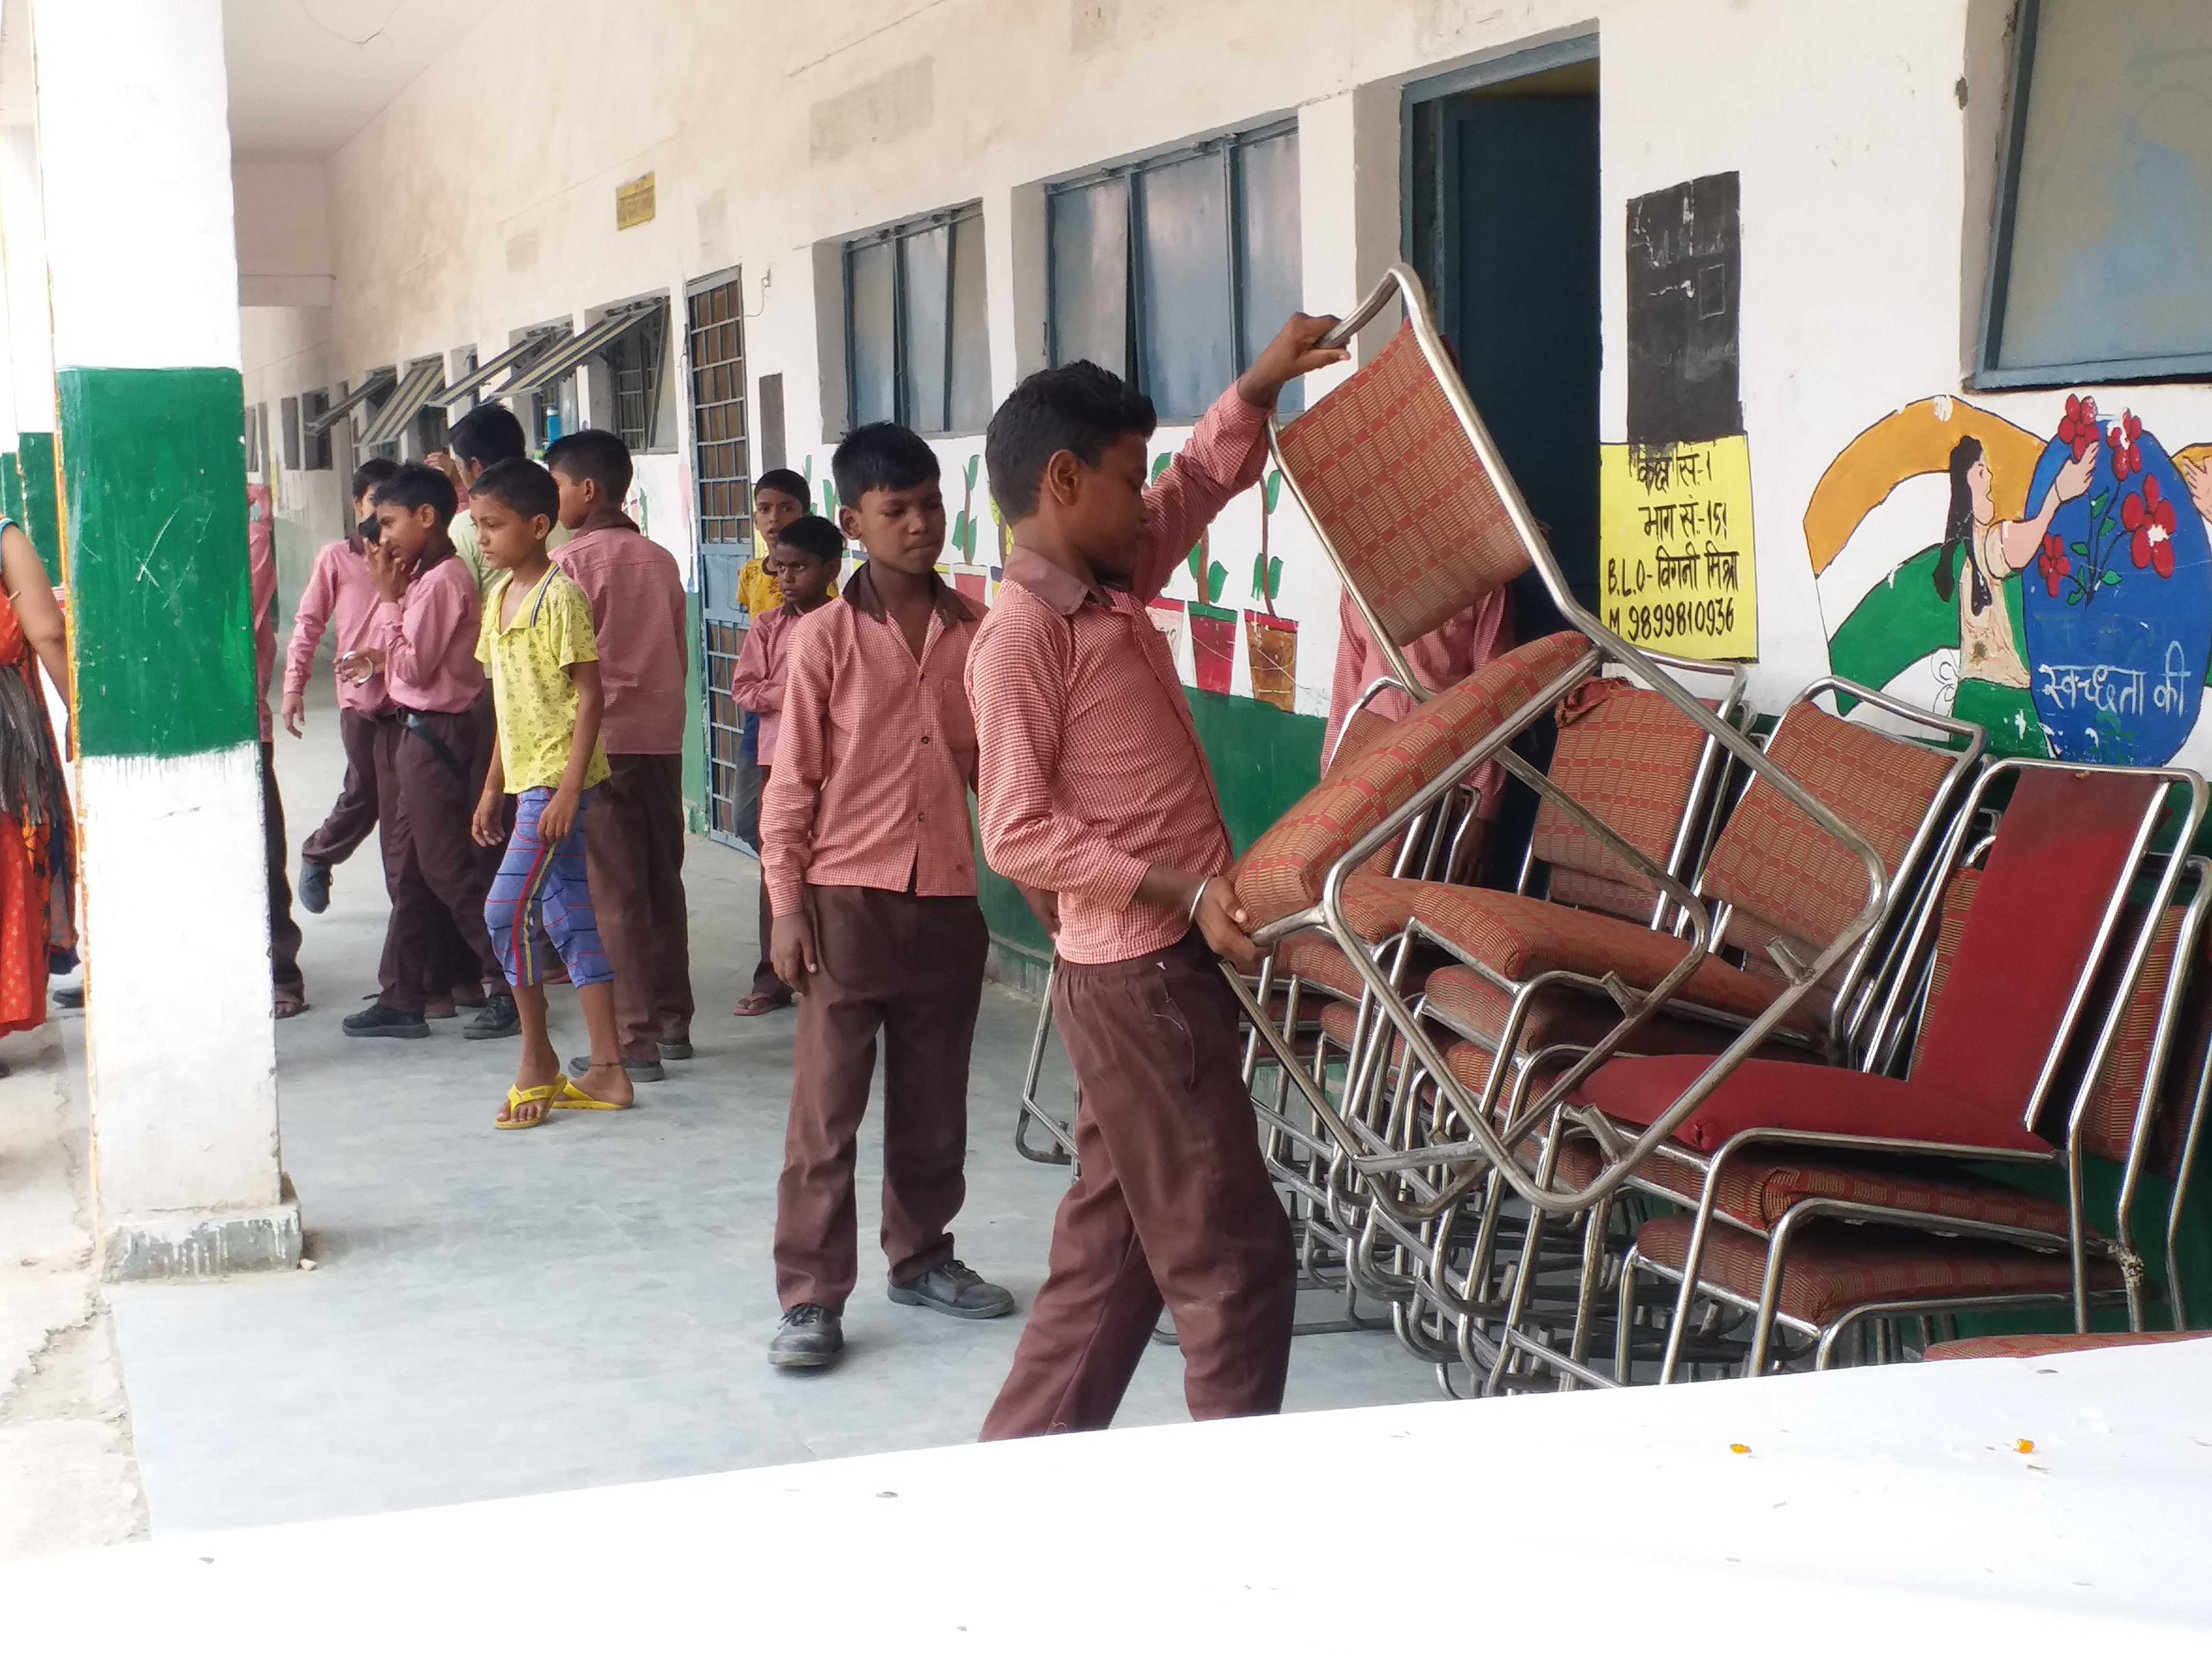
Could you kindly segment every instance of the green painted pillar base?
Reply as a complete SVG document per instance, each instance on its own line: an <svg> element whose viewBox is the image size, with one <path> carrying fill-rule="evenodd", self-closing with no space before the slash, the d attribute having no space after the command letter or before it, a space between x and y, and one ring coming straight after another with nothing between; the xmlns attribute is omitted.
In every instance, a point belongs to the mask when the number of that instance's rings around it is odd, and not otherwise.
<svg viewBox="0 0 2212 1659"><path fill-rule="evenodd" d="M15 469L22 502L19 520L40 554L52 581L58 584L62 580L55 438L52 432L26 431L20 433Z"/></svg>

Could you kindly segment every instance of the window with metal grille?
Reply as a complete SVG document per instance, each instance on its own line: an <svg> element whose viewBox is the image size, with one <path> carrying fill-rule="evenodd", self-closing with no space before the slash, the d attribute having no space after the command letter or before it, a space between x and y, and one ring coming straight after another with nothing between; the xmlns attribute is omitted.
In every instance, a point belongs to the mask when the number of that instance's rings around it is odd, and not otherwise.
<svg viewBox="0 0 2212 1659"><path fill-rule="evenodd" d="M668 342L669 302L663 297L638 308L649 313L645 320L622 334L604 354L611 380L615 428L634 453L672 448L662 410Z"/></svg>
<svg viewBox="0 0 2212 1659"><path fill-rule="evenodd" d="M849 241L844 246L848 416L852 425L895 419L925 434L981 431L991 408L982 220L980 204L972 204L908 221Z"/></svg>
<svg viewBox="0 0 2212 1659"><path fill-rule="evenodd" d="M2204 90L2205 68L2212 60L2212 9L2197 0L2022 0L2017 14L2013 88L1975 386L2070 386L2090 381L2201 377L2212 368L2212 202L2202 183L2212 172L2212 100Z"/></svg>
<svg viewBox="0 0 2212 1659"><path fill-rule="evenodd" d="M1265 346L1302 297L1297 125L1293 118L1050 186L1048 195L1048 339L1054 364L1088 359L1131 380L1150 397L1163 421L1194 420ZM1295 381L1285 393L1285 407L1297 407Z"/></svg>
<svg viewBox="0 0 2212 1659"><path fill-rule="evenodd" d="M329 409L331 399L326 389L303 392L300 400L299 417L301 424L301 440L304 469L313 471L331 470L332 465L331 437L328 428L311 430L313 422Z"/></svg>
<svg viewBox="0 0 2212 1659"><path fill-rule="evenodd" d="M733 272L695 286L687 295L687 325L693 428L693 468L697 499L709 834L718 840L757 847L759 776L757 763L744 751L744 716L729 693L730 682L748 622L738 598L738 576L752 553L748 418L740 273Z"/></svg>

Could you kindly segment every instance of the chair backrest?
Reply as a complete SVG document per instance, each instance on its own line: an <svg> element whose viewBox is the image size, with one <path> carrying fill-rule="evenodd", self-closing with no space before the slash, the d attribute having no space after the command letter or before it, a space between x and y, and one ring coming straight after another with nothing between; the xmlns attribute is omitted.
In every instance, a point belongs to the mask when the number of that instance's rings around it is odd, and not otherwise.
<svg viewBox="0 0 2212 1659"><path fill-rule="evenodd" d="M1558 737L1547 775L1562 791L1663 870L1671 866L1710 741L1705 732L1663 697L1624 679L1587 680L1563 700L1557 714ZM1657 889L1546 797L1540 802L1531 836L1530 854L1551 866L1548 898L1558 902L1645 922L1651 921Z"/></svg>
<svg viewBox="0 0 2212 1659"><path fill-rule="evenodd" d="M1390 646L1402 648L1530 568L1530 556L1408 319L1381 353L1274 434L1277 460L1344 580Z"/></svg>
<svg viewBox="0 0 2212 1659"><path fill-rule="evenodd" d="M1859 859L1774 789L1754 780L1731 814L1705 868L1701 887L1706 896L1731 905L1729 940L1750 951L1754 966L1768 941L1780 938L1809 960L1814 943L1838 937L1863 905L1867 881ZM1766 746L1766 755L1872 845L1895 883L1916 841L1944 808L1960 758L1845 720L1801 701L1787 711ZM1899 883L1892 888L1892 907L1905 897Z"/></svg>
<svg viewBox="0 0 2212 1659"><path fill-rule="evenodd" d="M1364 837L1525 707L1571 672L1594 666L1596 654L1583 635L1565 632L1537 639L1499 657L1375 736L1366 747L1337 766L1254 843L1236 867L1236 889L1256 926L1263 926L1317 904L1327 872Z"/></svg>
<svg viewBox="0 0 2212 1659"><path fill-rule="evenodd" d="M2081 1023L2081 1010L2114 933L2115 899L2132 879L2152 816L2168 785L2156 775L2117 770L2076 771L2039 766L2021 770L1978 879L1946 895L1938 962L1911 1074L1914 1081L1943 1096L2027 1119L2044 1079L2053 1074Z"/></svg>

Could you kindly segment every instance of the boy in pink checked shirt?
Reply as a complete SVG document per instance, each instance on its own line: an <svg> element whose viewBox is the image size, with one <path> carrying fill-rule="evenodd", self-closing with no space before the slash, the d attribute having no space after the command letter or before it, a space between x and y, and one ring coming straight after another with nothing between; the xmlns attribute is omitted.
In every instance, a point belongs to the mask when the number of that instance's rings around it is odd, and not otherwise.
<svg viewBox="0 0 2212 1659"><path fill-rule="evenodd" d="M382 723L377 749L378 792L387 889L392 903L377 1001L343 1022L349 1036L416 1038L428 1036L422 986L449 926L457 932L492 996L463 1034L471 1039L514 1035L520 1022L483 914L492 872L477 854L471 827L477 798L482 725L471 714L485 681L475 655L481 607L473 574L456 554L447 531L458 501L450 478L420 463L402 466L374 492L380 540L366 562L380 600L370 619L368 645L338 660L338 673L361 680L380 671L397 716Z"/></svg>
<svg viewBox="0 0 2212 1659"><path fill-rule="evenodd" d="M1013 1297L962 1265L948 1229L964 1197L968 1068L989 937L978 904L968 805L976 755L963 673L978 616L934 571L947 528L936 455L907 428L878 422L849 434L832 458L842 527L869 555L840 597L792 626L778 740L761 814L763 872L770 893L774 969L801 997L774 1250L781 1321L768 1354L776 1367L826 1367L842 1350L842 1311L858 1275L854 1167L857 1132L868 1100L879 1032L885 1049L882 1235L892 1301L978 1320L1011 1313Z"/></svg>
<svg viewBox="0 0 2212 1659"><path fill-rule="evenodd" d="M327 630L336 628L335 657L345 658L369 645L369 623L380 599L367 568L368 547L375 538L369 495L398 470L398 462L374 456L357 468L351 481L355 533L321 550L297 605L286 658L281 715L285 729L297 739L303 732L306 689L319 647ZM328 908L331 868L350 857L378 821L374 752L378 722L391 708L380 673L362 680L336 675L341 742L348 763L339 795L323 823L301 846L299 889L301 905L313 915Z"/></svg>
<svg viewBox="0 0 2212 1659"><path fill-rule="evenodd" d="M572 537L551 554L554 562L581 588L591 604L605 704L602 738L612 772L599 790L585 851L601 943L613 972L616 1016L624 1068L633 1081L662 1081L665 1061L690 1060L694 1000L690 978L687 900L682 875L685 830L682 769L689 641L684 584L672 554L642 534L621 507L635 476L629 448L617 434L588 428L556 441L544 458L559 492L559 523ZM590 1068L589 1056L579 1056L569 1067L579 1077Z"/></svg>
<svg viewBox="0 0 2212 1659"><path fill-rule="evenodd" d="M1186 1367L1186 1403L1199 1419L1279 1410L1292 1328L1296 1272L1289 1224L1259 1152L1250 1099L1242 1078L1236 1003L1215 958L1249 972L1258 963L1228 871L1232 848L1176 668L1146 610L1207 523L1261 476L1267 416L1287 380L1346 356L1319 343L1335 319L1293 316L1232 389L1218 399L1158 483L1147 488L1147 449L1156 417L1147 398L1088 362L1033 374L993 416L985 448L993 491L1013 537L999 598L970 652L968 682L980 732L979 825L991 867L1021 886L1047 894L1057 954L1054 1010L1081 1090L1074 1133L1079 1170L1056 1215L1049 1265L1008 1377L982 1428L985 1439L1102 1428L1110 1424L1164 1304L1172 1311Z"/></svg>
<svg viewBox="0 0 2212 1659"><path fill-rule="evenodd" d="M732 672L731 691L737 706L757 717L758 751L768 762L759 768L763 793L772 775L775 744L780 732L789 632L800 618L819 608L832 594L845 550L844 537L829 520L805 514L779 527L768 555L768 573L777 586L779 605L757 613ZM758 887L759 957L751 988L732 1012L738 1017L756 1017L790 1006L792 989L775 973L770 957L773 919L766 879Z"/></svg>
<svg viewBox="0 0 2212 1659"><path fill-rule="evenodd" d="M278 583L274 550L273 495L266 484L247 484L249 571L257 666L257 696L272 977L272 1012L277 1019L295 1017L307 1008L298 956L302 936L291 912L292 892L286 874L287 854L282 800L274 771L273 726L268 698L276 657L274 613Z"/></svg>

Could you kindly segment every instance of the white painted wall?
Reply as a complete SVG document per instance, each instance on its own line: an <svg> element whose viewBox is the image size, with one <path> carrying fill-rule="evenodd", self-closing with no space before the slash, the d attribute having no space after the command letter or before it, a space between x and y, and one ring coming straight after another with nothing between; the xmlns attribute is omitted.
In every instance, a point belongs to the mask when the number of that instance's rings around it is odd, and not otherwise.
<svg viewBox="0 0 2212 1659"><path fill-rule="evenodd" d="M1601 434L1625 435L1624 205L1634 195L1717 170L1741 173L1744 221L1741 392L1753 458L1761 646L1752 690L1770 708L1827 666L1826 633L1802 529L1808 495L1836 453L1876 418L1913 400L1960 391L1978 317L2007 73L2008 0L1409 0L1364 6L1348 0L858 0L799 15L781 5L645 0L616 9L504 0L334 156L329 167L335 375L469 343L496 348L515 328L742 265L750 374L783 375L790 461L823 465L837 404L836 288L817 276L837 238L911 214L979 198L985 210L994 383L1001 394L1043 357L1042 183L1095 165L1297 111L1300 123L1304 284L1310 309L1346 307L1398 251L1401 93L1408 80L1595 29L1601 40L1605 309ZM1301 619L1300 707L1319 708L1334 646L1334 586L1304 544L1292 511L1275 521L1286 568L1284 611ZM2179 384L2115 393L2175 447L2212 433L2212 392ZM1900 489L1895 525L1867 532L1935 539L1942 523L1941 480ZM1216 554L1231 565L1229 600L1244 604L1257 507L1232 506ZM615 187L648 169L657 173L658 218L617 234ZM2051 432L2063 393L1975 396L2032 431ZM682 465L652 505L659 532L690 514ZM960 469L978 441L942 445L957 507ZM2212 762L2212 738L2185 751Z"/></svg>
<svg viewBox="0 0 2212 1659"><path fill-rule="evenodd" d="M328 307L333 289L325 167L316 160L237 160L233 164L233 189L241 306Z"/></svg>

